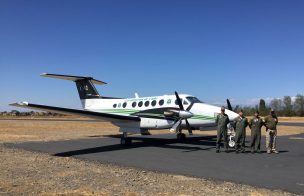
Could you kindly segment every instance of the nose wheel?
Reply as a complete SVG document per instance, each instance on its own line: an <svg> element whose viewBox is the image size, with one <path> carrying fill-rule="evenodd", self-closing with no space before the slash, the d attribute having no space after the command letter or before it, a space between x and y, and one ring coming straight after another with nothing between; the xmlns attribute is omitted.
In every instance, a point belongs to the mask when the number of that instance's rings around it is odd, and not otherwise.
<svg viewBox="0 0 304 196"><path fill-rule="evenodd" d="M229 123L227 127L228 129L227 133L229 141L228 142L229 147L231 148L235 148L235 134L236 136L235 130L232 124Z"/></svg>
<svg viewBox="0 0 304 196"><path fill-rule="evenodd" d="M228 144L230 148L234 148L235 146L235 138L231 136L230 135Z"/></svg>

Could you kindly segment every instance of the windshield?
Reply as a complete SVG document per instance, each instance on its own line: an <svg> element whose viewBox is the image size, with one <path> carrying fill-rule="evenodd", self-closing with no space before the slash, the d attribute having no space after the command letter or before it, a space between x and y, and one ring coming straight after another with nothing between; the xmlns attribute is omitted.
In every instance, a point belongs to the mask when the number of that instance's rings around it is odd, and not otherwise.
<svg viewBox="0 0 304 196"><path fill-rule="evenodd" d="M186 97L187 100L191 103L204 103L198 99L199 98L193 97Z"/></svg>

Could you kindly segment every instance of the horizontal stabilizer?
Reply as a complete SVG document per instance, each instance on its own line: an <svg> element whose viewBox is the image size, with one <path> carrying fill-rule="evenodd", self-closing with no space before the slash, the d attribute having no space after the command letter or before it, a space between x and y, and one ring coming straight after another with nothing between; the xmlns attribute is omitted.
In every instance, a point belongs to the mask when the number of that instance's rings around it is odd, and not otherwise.
<svg viewBox="0 0 304 196"><path fill-rule="evenodd" d="M91 77L82 76L78 76L64 75L56 74L42 73L44 74L40 74L40 76L52 78L67 80L73 81L75 82L81 80L88 80L95 84L101 84L99 85L106 84L108 83L98 80L97 80Z"/></svg>

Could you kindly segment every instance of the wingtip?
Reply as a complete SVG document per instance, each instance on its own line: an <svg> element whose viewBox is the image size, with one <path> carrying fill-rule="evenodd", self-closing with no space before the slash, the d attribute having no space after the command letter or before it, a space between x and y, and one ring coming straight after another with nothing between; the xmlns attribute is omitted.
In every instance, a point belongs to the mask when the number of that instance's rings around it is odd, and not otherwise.
<svg viewBox="0 0 304 196"><path fill-rule="evenodd" d="M24 101L22 102L17 102L9 104L9 106L24 106L30 104L28 102Z"/></svg>

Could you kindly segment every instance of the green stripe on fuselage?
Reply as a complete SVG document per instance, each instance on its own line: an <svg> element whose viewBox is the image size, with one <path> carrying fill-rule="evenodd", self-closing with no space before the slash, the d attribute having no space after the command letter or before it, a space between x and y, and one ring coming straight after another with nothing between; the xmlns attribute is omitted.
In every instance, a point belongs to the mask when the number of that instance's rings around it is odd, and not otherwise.
<svg viewBox="0 0 304 196"><path fill-rule="evenodd" d="M144 111L143 110L127 109L101 109L96 111L101 112L116 114L124 114L124 115L128 114L132 114L138 112L143 112L140 114L144 115L153 116L164 117L164 115L163 114L149 113L144 113ZM215 120L215 117L202 115L195 115L189 119L198 120Z"/></svg>

